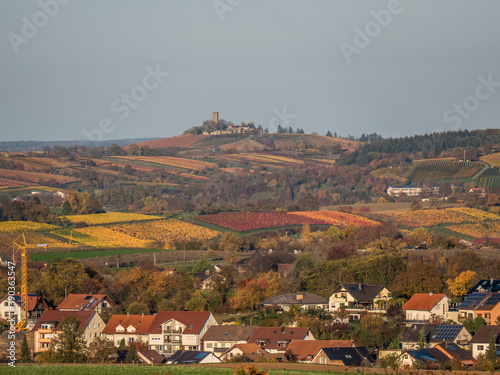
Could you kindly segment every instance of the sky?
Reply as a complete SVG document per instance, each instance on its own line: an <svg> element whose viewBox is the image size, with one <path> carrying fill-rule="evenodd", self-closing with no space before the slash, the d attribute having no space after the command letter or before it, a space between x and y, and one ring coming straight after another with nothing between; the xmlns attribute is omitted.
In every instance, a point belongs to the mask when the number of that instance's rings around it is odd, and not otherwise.
<svg viewBox="0 0 500 375"><path fill-rule="evenodd" d="M0 0L0 141L31 140L87 140L174 136L211 118L213 111L218 111L221 118L237 123L253 121L272 131L279 125L325 134L329 131L344 136L377 133L387 138L452 130L499 128L500 113L500 1L492 0L210 0L26 0L20 1Z"/></svg>

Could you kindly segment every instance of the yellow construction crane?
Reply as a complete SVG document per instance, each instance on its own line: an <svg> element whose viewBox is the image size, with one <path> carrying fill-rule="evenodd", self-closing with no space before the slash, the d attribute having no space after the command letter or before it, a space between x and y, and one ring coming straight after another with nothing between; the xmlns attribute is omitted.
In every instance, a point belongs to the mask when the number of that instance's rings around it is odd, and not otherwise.
<svg viewBox="0 0 500 375"><path fill-rule="evenodd" d="M16 326L18 330L26 330L27 328L29 314L28 297L28 267L27 265L29 256L28 249L33 248L38 248L42 247L45 249L50 246L47 244L28 244L24 232L13 241L13 250L12 261L16 262L16 255L21 258L21 317ZM72 238L72 232L71 232L68 245L71 246Z"/></svg>

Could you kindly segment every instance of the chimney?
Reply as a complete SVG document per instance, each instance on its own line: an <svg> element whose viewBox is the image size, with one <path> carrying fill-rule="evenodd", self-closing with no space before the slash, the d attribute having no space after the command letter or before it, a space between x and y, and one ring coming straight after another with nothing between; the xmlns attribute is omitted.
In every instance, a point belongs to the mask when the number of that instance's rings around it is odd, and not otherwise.
<svg viewBox="0 0 500 375"><path fill-rule="evenodd" d="M129 315L131 314L127 313L127 317L129 317Z"/></svg>
<svg viewBox="0 0 500 375"><path fill-rule="evenodd" d="M362 284L358 284L359 290L362 290Z"/></svg>
<svg viewBox="0 0 500 375"><path fill-rule="evenodd" d="M429 296L432 296L433 294L433 292L429 292Z"/></svg>

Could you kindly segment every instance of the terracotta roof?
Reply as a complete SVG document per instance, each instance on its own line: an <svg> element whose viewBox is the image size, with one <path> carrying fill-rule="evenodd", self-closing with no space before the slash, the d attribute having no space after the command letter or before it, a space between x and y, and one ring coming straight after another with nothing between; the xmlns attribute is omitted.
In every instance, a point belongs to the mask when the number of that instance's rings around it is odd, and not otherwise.
<svg viewBox="0 0 500 375"><path fill-rule="evenodd" d="M262 346L266 349L277 349L279 341L285 340L285 342L289 342L293 340L303 340L306 336L309 333L314 340L314 336L309 331L309 327L287 327L283 328L277 327L257 327L253 333L248 340L248 343L257 343L263 339L266 343Z"/></svg>
<svg viewBox="0 0 500 375"><path fill-rule="evenodd" d="M354 346L354 340L292 340L287 347L287 351L296 358L296 359L300 361L308 359L313 359L319 351L320 349L325 348L350 347Z"/></svg>
<svg viewBox="0 0 500 375"><path fill-rule="evenodd" d="M402 307L403 310L416 310L429 311L443 298L447 296L444 294L422 293L415 293Z"/></svg>
<svg viewBox="0 0 500 375"><path fill-rule="evenodd" d="M370 285L359 283L355 284L343 284L338 288L336 292L341 291L343 287L357 302L371 302L375 297L385 286L383 285Z"/></svg>
<svg viewBox="0 0 500 375"><path fill-rule="evenodd" d="M80 322L80 328L83 332L93 317L95 313L94 311L71 311L49 310L45 310L42 314L34 326L32 330L36 331L40 328L42 323L55 322L56 324L55 329L58 330L60 324L64 318L68 315L75 315Z"/></svg>
<svg viewBox="0 0 500 375"><path fill-rule="evenodd" d="M306 292L298 292L296 293L287 293L273 297L261 302L261 304L266 305L295 305L318 304L328 304L328 299Z"/></svg>
<svg viewBox="0 0 500 375"><path fill-rule="evenodd" d="M186 325L186 327L183 332L185 334L199 334L208 319L211 313L207 311L160 311L153 317L155 318L148 332L153 334L156 333L161 333L160 325L172 319L174 319Z"/></svg>
<svg viewBox="0 0 500 375"><path fill-rule="evenodd" d="M496 335L495 339L497 344L500 344L500 326L496 325L484 325L479 328L479 329L475 334L470 341L472 343L489 343L490 336L491 334Z"/></svg>
<svg viewBox="0 0 500 375"><path fill-rule="evenodd" d="M72 311L84 310L85 311L94 309L96 305L104 299L111 304L115 305L113 301L108 297L104 294L69 294L57 307L56 309L61 310L74 310Z"/></svg>
<svg viewBox="0 0 500 375"><path fill-rule="evenodd" d="M115 314L111 318L101 333L110 334L144 334L149 334L148 330L156 317L153 315L134 315ZM121 325L125 330L122 332L117 332L116 328ZM127 332L127 328L130 326L134 327L135 332Z"/></svg>
<svg viewBox="0 0 500 375"><path fill-rule="evenodd" d="M256 361L264 359L275 359L281 362L286 362L287 360L284 354L276 353L269 353L264 349L255 343L250 343L246 344L236 344L232 346L232 347L222 354L221 358L235 348L237 348L242 351L244 356L253 361Z"/></svg>
<svg viewBox="0 0 500 375"><path fill-rule="evenodd" d="M206 341L247 341L256 328L255 326L226 325L216 325L209 327L203 336L201 340Z"/></svg>
<svg viewBox="0 0 500 375"><path fill-rule="evenodd" d="M39 301L40 300L47 310L49 308L46 302L37 294L28 294L28 309L29 311L33 311ZM21 305L21 295L19 294L15 294L14 296L13 294L14 302L20 307ZM0 299L0 303L4 302L9 296L7 294L1 301Z"/></svg>

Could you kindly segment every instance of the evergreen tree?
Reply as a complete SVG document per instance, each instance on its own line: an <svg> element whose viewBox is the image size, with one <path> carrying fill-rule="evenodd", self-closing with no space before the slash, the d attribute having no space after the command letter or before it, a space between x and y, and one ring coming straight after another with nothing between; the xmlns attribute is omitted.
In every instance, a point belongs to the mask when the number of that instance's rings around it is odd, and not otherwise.
<svg viewBox="0 0 500 375"><path fill-rule="evenodd" d="M127 363L131 363L138 362L139 360L136 344L133 342L132 341L129 345L127 353L125 358L125 362Z"/></svg>
<svg viewBox="0 0 500 375"><path fill-rule="evenodd" d="M417 345L419 349L424 349L426 346L426 337L424 328L423 326L421 330L420 330L418 343Z"/></svg>
<svg viewBox="0 0 500 375"><path fill-rule="evenodd" d="M328 131L326 134L327 137L333 137L332 133L330 132L332 131Z"/></svg>
<svg viewBox="0 0 500 375"><path fill-rule="evenodd" d="M82 330L80 330L80 322L73 313L65 316L60 324L59 333L53 340L53 346L55 349L58 362L65 363L76 363L83 362L85 358L85 346L86 346Z"/></svg>
<svg viewBox="0 0 500 375"><path fill-rule="evenodd" d="M492 333L490 334L489 345L486 354L486 359L491 363L493 367L497 367L497 359L496 350L497 352L496 345L496 337L497 336Z"/></svg>
<svg viewBox="0 0 500 375"><path fill-rule="evenodd" d="M24 335L21 348L21 358L20 362L23 363L30 363L31 361L31 356L28 344L26 335Z"/></svg>
<svg viewBox="0 0 500 375"><path fill-rule="evenodd" d="M70 203L68 201L64 201L62 205L62 214L64 215L68 215L72 213L73 213Z"/></svg>

